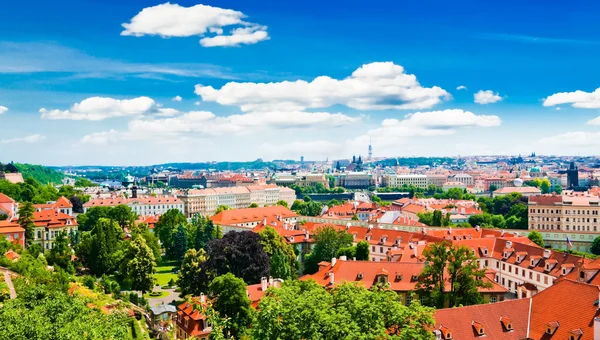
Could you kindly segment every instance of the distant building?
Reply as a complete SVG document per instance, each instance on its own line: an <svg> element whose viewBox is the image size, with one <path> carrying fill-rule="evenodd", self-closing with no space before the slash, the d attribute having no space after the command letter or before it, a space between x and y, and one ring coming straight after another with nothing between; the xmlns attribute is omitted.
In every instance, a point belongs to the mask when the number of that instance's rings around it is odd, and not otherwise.
<svg viewBox="0 0 600 340"><path fill-rule="evenodd" d="M528 204L529 211L528 215L529 221L528 225L530 230L546 230L579 231L596 232L600 231L600 198L597 196L585 195L537 195L535 196L530 196Z"/></svg>
<svg viewBox="0 0 600 340"><path fill-rule="evenodd" d="M34 229L34 238L33 242L39 244L44 251L52 249L56 238L62 232L69 234L73 231L78 231L78 226L77 221L73 215L73 207L70 201L64 197L60 197L56 202L49 202L45 204L34 204L35 211L33 215Z"/></svg>
<svg viewBox="0 0 600 340"><path fill-rule="evenodd" d="M175 196L166 196L160 195L158 196L142 196L135 198L116 197L92 199L83 205L84 212L86 212L93 207L115 207L119 205L127 205L137 214L141 216L154 215L161 215L171 209L177 209L184 213L184 203Z"/></svg>
<svg viewBox="0 0 600 340"><path fill-rule="evenodd" d="M285 223L295 223L298 216L297 214L285 207L276 205L277 206L226 210L222 211L211 218L214 224L221 226L224 233L231 231L251 230L261 223L266 223L278 225L282 225Z"/></svg>
<svg viewBox="0 0 600 340"><path fill-rule="evenodd" d="M428 185L428 179L426 175L414 174L405 174L401 175L393 174L388 174L383 176L382 183L384 187L401 187L405 185L409 186L413 186L425 189ZM444 184L447 180L447 176L444 182Z"/></svg>
<svg viewBox="0 0 600 340"><path fill-rule="evenodd" d="M16 221L12 222L8 220L0 221L0 235L10 242L16 243L23 247L25 246L25 231Z"/></svg>
<svg viewBox="0 0 600 340"><path fill-rule="evenodd" d="M567 171L567 187L571 189L574 188L579 187L579 177L578 168L575 164L574 162L571 162L569 169Z"/></svg>
<svg viewBox="0 0 600 340"><path fill-rule="evenodd" d="M10 173L0 172L0 180L6 180L14 184L23 183L24 181L21 173Z"/></svg>
<svg viewBox="0 0 600 340"><path fill-rule="evenodd" d="M372 174L367 172L345 172L341 173L335 173L335 186L353 190L359 189L366 190L371 187L375 187L375 180Z"/></svg>

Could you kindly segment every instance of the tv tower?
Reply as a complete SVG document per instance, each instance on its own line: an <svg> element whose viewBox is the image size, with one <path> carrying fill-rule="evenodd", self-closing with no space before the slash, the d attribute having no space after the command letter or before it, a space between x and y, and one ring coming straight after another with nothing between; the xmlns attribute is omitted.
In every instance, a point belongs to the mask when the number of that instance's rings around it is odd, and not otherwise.
<svg viewBox="0 0 600 340"><path fill-rule="evenodd" d="M372 155L373 157L372 148L371 142L371 138L370 136L370 140L368 148L368 160L371 161L372 161Z"/></svg>

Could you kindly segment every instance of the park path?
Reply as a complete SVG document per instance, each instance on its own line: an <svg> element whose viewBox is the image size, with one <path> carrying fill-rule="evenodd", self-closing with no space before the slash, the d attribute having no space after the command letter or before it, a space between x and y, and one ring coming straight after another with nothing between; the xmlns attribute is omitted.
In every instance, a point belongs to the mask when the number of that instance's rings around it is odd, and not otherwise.
<svg viewBox="0 0 600 340"><path fill-rule="evenodd" d="M10 295L10 299L16 299L17 295L12 282L11 275L8 271L5 271L4 274L4 279L9 288Z"/></svg>

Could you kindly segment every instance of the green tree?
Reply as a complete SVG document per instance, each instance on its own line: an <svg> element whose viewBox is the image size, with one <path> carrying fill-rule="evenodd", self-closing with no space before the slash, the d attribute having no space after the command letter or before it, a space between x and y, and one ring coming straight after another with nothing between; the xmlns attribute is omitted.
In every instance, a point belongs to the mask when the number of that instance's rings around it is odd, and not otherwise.
<svg viewBox="0 0 600 340"><path fill-rule="evenodd" d="M368 242L364 241L361 241L357 243L356 248L356 260L359 260L368 261L370 256L370 246Z"/></svg>
<svg viewBox="0 0 600 340"><path fill-rule="evenodd" d="M160 217L154 228L154 233L158 236L162 246L164 247L166 255L169 259L173 259L174 249L174 242L173 238L175 231L179 225L187 224L187 220L181 211L177 209L170 209L162 215Z"/></svg>
<svg viewBox="0 0 600 340"><path fill-rule="evenodd" d="M227 210L231 210L231 207L224 205L220 205L216 210L214 215L216 215L223 211Z"/></svg>
<svg viewBox="0 0 600 340"><path fill-rule="evenodd" d="M442 214L441 210L434 210L433 213L432 222L432 226L442 226Z"/></svg>
<svg viewBox="0 0 600 340"><path fill-rule="evenodd" d="M307 257L305 261L305 273L310 274L315 273L318 269L318 263L322 261L331 261L332 258L336 256L339 249L351 246L353 241L353 236L349 234L346 230L338 231L333 226L324 226L319 228L318 228L312 237L315 241L315 245L311 253Z"/></svg>
<svg viewBox="0 0 600 340"><path fill-rule="evenodd" d="M80 177L82 178L78 178L74 183L74 186L77 187L91 187L98 186L87 178Z"/></svg>
<svg viewBox="0 0 600 340"><path fill-rule="evenodd" d="M562 187L559 185L554 185L553 187L552 185L551 191L559 195L562 193Z"/></svg>
<svg viewBox="0 0 600 340"><path fill-rule="evenodd" d="M214 300L213 307L220 315L229 319L229 321L224 330L226 334L229 334L235 338L239 338L246 330L251 323L253 319L254 310L251 306L251 302L247 294L246 285L242 279L235 277L231 272L224 275L216 277L210 284L208 288L211 296Z"/></svg>
<svg viewBox="0 0 600 340"><path fill-rule="evenodd" d="M248 208L257 208L259 207L257 203L251 203Z"/></svg>
<svg viewBox="0 0 600 340"><path fill-rule="evenodd" d="M356 215L358 214L354 214L351 219L355 221L358 221L359 219L360 218Z"/></svg>
<svg viewBox="0 0 600 340"><path fill-rule="evenodd" d="M596 236L598 237L595 237L592 243L590 250L591 253L595 255L600 255L600 236Z"/></svg>
<svg viewBox="0 0 600 340"><path fill-rule="evenodd" d="M424 268L416 287L419 294L426 297L428 304L440 308L446 307L446 303L451 307L462 305L470 305L484 302L478 290L479 287L487 287L488 285L482 280L485 276L485 269L479 269L478 259L472 252L470 248L463 246L455 246L447 241L432 244L422 252L428 264Z"/></svg>
<svg viewBox="0 0 600 340"><path fill-rule="evenodd" d="M547 178L544 178L541 182L540 186L539 187L541 191L542 194L546 194L550 193L551 184Z"/></svg>
<svg viewBox="0 0 600 340"><path fill-rule="evenodd" d="M299 264L293 248L288 242L271 227L267 227L259 233L260 238L260 242L264 251L270 257L270 270L271 276L287 280L290 279L296 278L296 274L299 269Z"/></svg>
<svg viewBox="0 0 600 340"><path fill-rule="evenodd" d="M539 246L543 248L544 246L544 241L542 235L542 234L537 231L534 230L530 232L529 231L528 238L530 240Z"/></svg>
<svg viewBox="0 0 600 340"><path fill-rule="evenodd" d="M131 227L135 223L137 216L132 210L129 206L122 204L112 208L108 212L108 217L117 222L121 228Z"/></svg>
<svg viewBox="0 0 600 340"><path fill-rule="evenodd" d="M127 278L131 281L131 286L132 290L137 290L142 291L142 294L151 290L154 284L154 279L153 274L155 273L156 265L155 259L152 251L142 236L138 235L129 242L128 248L123 263L124 265L121 270L122 273L126 273Z"/></svg>
<svg viewBox="0 0 600 340"><path fill-rule="evenodd" d="M98 276L110 273L115 270L122 259L122 252L120 251L123 241L123 232L117 223L109 219L100 218L90 233L83 233L81 242L77 247L77 255L89 268L91 272Z"/></svg>
<svg viewBox="0 0 600 340"><path fill-rule="evenodd" d="M336 258L340 258L342 256L346 256L346 258L351 260L356 257L356 248L355 246L352 246L348 247L340 248L336 254Z"/></svg>
<svg viewBox="0 0 600 340"><path fill-rule="evenodd" d="M171 254L170 258L171 258L180 262L182 261L185 254L188 248L188 232L186 228L182 223L177 228L176 232L174 233L173 240L173 245Z"/></svg>
<svg viewBox="0 0 600 340"><path fill-rule="evenodd" d="M179 271L178 276L177 285L181 291L181 296L192 295L196 296L203 292L208 283L207 280L208 274L204 271L203 264L207 261L206 252L202 249L199 250L191 249L186 252Z"/></svg>
<svg viewBox="0 0 600 340"><path fill-rule="evenodd" d="M69 239L65 231L61 231L57 236L55 240L54 244L52 248L47 254L46 258L49 265L57 266L65 270L70 273L74 273L75 269L71 261L71 258L73 254L72 250L69 245Z"/></svg>
<svg viewBox="0 0 600 340"><path fill-rule="evenodd" d="M276 202L275 205L277 205L282 206L287 208L288 207L288 203L287 202L283 200L280 200Z"/></svg>
<svg viewBox="0 0 600 340"><path fill-rule="evenodd" d="M26 245L29 246L33 242L34 238L34 231L35 225L33 221L33 217L35 210L33 204L29 202L24 203L19 205L18 216L19 214L18 223L21 227L21 228L25 229L25 239L27 243Z"/></svg>
<svg viewBox="0 0 600 340"><path fill-rule="evenodd" d="M489 187L489 191L492 192L496 191L497 189L498 191L497 185L493 184L492 183Z"/></svg>

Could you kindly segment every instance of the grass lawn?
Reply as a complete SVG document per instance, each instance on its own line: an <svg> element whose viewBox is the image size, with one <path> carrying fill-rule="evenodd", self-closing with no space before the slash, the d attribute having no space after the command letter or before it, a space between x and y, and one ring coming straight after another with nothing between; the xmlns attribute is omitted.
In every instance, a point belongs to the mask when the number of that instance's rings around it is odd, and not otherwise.
<svg viewBox="0 0 600 340"><path fill-rule="evenodd" d="M177 274L172 272L173 268L179 267L175 261L168 262L170 261L164 261L159 263L156 269L156 274L155 272L154 277L157 281L160 286L164 286L168 284L169 280L173 279L175 282L177 279Z"/></svg>
<svg viewBox="0 0 600 340"><path fill-rule="evenodd" d="M161 294L156 296L151 296L149 291L145 295L144 293L144 298L148 299L152 299L161 298L165 297L169 295L169 292L164 291L160 291Z"/></svg>

